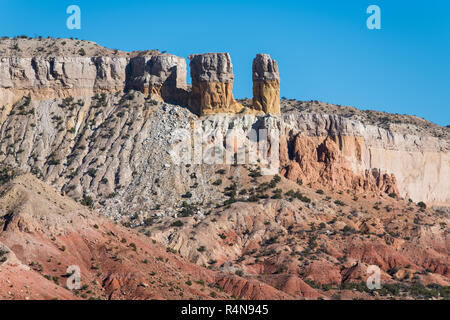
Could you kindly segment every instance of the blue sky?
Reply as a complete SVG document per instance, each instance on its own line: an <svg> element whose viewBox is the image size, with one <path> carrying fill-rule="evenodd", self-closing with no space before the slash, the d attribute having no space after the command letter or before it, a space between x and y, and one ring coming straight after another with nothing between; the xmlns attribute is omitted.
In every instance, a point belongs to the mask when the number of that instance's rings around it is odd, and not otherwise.
<svg viewBox="0 0 450 320"><path fill-rule="evenodd" d="M242 1L177 1L129 1L0 0L0 36L25 34L31 36L76 37L97 42L102 45L115 49L129 50L160 49L186 58L190 53L215 52L230 52L235 72L234 95L239 98L252 96L251 63L256 53L269 53L278 61L282 80L281 96L303 100L314 100L402 114L413 114L443 125L450 125L450 0L409 1L353 0ZM82 13L82 30L67 30L66 25L66 8L72 4L80 5ZM366 28L367 6L375 4L381 8L381 30L370 30Z"/></svg>

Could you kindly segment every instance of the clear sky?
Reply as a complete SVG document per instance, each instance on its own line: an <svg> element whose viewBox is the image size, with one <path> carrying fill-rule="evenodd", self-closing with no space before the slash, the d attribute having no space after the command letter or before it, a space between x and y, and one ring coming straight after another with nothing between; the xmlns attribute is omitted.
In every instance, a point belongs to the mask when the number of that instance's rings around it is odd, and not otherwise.
<svg viewBox="0 0 450 320"><path fill-rule="evenodd" d="M235 77L234 92L236 98L252 97L251 62L256 53L269 53L279 64L282 82L281 96L303 100L313 100L403 114L413 114L443 125L450 125L450 0L407 1L403 0L344 0L249 1L243 0L211 1L152 1L128 1L0 0L0 36L12 36L24 34L30 36L74 37L93 41L113 49L131 50L160 49L186 58L190 53L215 52L229 52L233 61ZM81 30L69 30L66 26L66 9L71 3L81 7ZM366 26L367 6L377 4L381 9L381 30L369 30Z"/></svg>

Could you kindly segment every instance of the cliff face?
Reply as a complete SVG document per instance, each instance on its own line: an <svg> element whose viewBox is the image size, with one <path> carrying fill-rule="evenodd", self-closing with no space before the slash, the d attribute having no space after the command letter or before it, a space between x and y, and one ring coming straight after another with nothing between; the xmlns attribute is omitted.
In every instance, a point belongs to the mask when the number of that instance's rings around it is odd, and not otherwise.
<svg viewBox="0 0 450 320"><path fill-rule="evenodd" d="M228 53L208 53L206 54L189 55L192 81L192 91L190 105L193 111L198 114L231 113L238 113L244 107L234 100L232 89L234 77L231 59Z"/></svg>
<svg viewBox="0 0 450 320"><path fill-rule="evenodd" d="M418 201L439 205L450 205L450 182L447 178L450 173L450 141L428 135L407 134L367 124L363 122L336 115L296 112L284 114L283 119L287 127L312 138L314 142L314 147L319 146L328 136L336 143L346 162L346 167L359 174L364 174L366 170L379 169L386 173L391 173L395 175L396 180L400 195Z"/></svg>
<svg viewBox="0 0 450 320"><path fill-rule="evenodd" d="M38 100L76 96L81 97L90 97L97 93L137 90L150 95L152 99L185 106L189 106L190 110L199 115L222 113L237 113L245 111L243 106L233 98L233 68L229 53L216 53L194 54L189 56L191 69L192 89L186 83L186 60L180 57L156 51L145 51L129 53L103 48L94 43L67 40L3 39L0 42L0 105L12 105L27 94ZM253 63L254 102L250 109L251 112L279 114L279 77L277 63L268 55L258 54Z"/></svg>
<svg viewBox="0 0 450 320"><path fill-rule="evenodd" d="M265 112L263 113L280 114L280 79L277 61L271 59L268 54L258 54L254 60L252 65L253 81L253 108Z"/></svg>
<svg viewBox="0 0 450 320"><path fill-rule="evenodd" d="M183 105L187 104L186 64L184 59L173 55L165 54L155 54L147 55L143 54L132 58L122 57L97 56L93 57L0 57L0 104L5 105L14 103L23 96L30 95L35 99L65 98L71 96L79 96L90 97L97 93L110 92L117 92L132 89L141 91L147 94L153 94L154 98Z"/></svg>
<svg viewBox="0 0 450 320"><path fill-rule="evenodd" d="M236 128L245 133L252 129L272 127L281 130L281 172L294 181L300 180L305 183L375 192L397 193L403 197L432 204L450 205L450 142L448 130L411 117L382 114L378 123L370 113L365 115L353 108L322 104L282 101L281 123L271 115L279 113L279 73L277 63L267 55L258 54L253 63L254 99L249 109L258 115L246 114L218 119L210 118L214 113L239 113L245 108L233 98L232 89L234 77L230 56L225 53L191 55L192 89L186 83L186 64L183 58L151 51L130 53L118 52L89 44L60 40L42 41L43 51L37 50L36 39L17 43L22 51L4 51L0 40L0 153L0 160L39 174L63 192L80 200L85 194L103 201L115 194L123 197L140 192L148 198L134 208L141 211L156 203L177 203L180 195L190 190L187 186L197 183L203 194L199 194L198 200L216 199L217 194L209 193L209 177L215 170L197 166L197 180L192 179L187 169L171 166L169 151L181 136L174 133L178 129L189 129L194 121L199 121L206 131L226 133L229 128ZM133 200L112 204L113 215L123 211ZM186 109L168 104L189 105L192 112L203 117L199 118ZM86 52L77 55L83 45ZM143 92L123 93L132 89ZM175 191L168 196L165 189Z"/></svg>
<svg viewBox="0 0 450 320"><path fill-rule="evenodd" d="M127 58L119 57L100 57L0 57L0 104L5 105L14 103L23 96L29 94L38 99L61 98L71 96L91 96L95 92L108 92L125 90L126 68L129 62Z"/></svg>
<svg viewBox="0 0 450 320"><path fill-rule="evenodd" d="M126 87L131 89L138 90L146 94L150 94L161 98L162 100L182 105L187 105L188 101L188 96L186 78L187 71L185 59L169 54L163 54L150 56L146 55L141 55L134 58L130 59L129 70L129 76Z"/></svg>

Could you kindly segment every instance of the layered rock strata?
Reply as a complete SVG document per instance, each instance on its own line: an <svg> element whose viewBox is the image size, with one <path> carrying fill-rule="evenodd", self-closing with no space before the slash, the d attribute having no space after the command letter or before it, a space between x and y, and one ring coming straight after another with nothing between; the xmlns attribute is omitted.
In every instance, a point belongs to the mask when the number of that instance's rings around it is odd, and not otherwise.
<svg viewBox="0 0 450 320"><path fill-rule="evenodd" d="M230 57L228 53L207 53L205 54L194 54L189 56L192 82L192 90L190 98L190 105L191 109L194 113L202 115L206 114L223 113L239 113L244 107L235 101L232 93L234 76L233 73L233 68Z"/></svg>
<svg viewBox="0 0 450 320"><path fill-rule="evenodd" d="M153 51L137 53L112 52L100 47L90 48L86 42L81 42L87 54L76 56L58 50L59 39L41 43L49 48L47 54L29 51L33 40L18 42L22 52L4 52L0 38L0 160L33 171L40 170L45 179L75 197L113 194L134 181L136 163L142 160L142 168L147 168L149 163L146 159L158 160L151 166L160 167L169 163L170 159L154 159L153 155L170 148L171 138L167 139L178 126L190 127L194 116L184 108L170 107L177 111L164 112L148 97L148 93L165 100L175 96L172 92L182 92L176 104L190 96L191 109L199 114L240 112L243 108L233 100L232 90L233 76L231 60L228 54L191 55L193 86L191 95L184 80L185 64L182 58ZM374 113L365 115L357 109L314 102L298 102L282 100L283 112L280 125L281 135L285 137L287 153L281 154L284 173L295 181L299 179L306 183L318 183L317 176L328 179L322 183L351 188L355 186L392 193L396 192L391 174L395 175L398 192L402 197L437 205L449 205L450 143L446 129L413 117L384 114L377 115L384 122L377 122ZM268 55L257 55L254 65L254 81L278 81L277 65ZM214 130L233 128L259 128L261 117L239 115L232 122L220 117ZM255 94L255 103L261 100L259 110L271 113L268 100L258 99L265 94ZM91 165L106 174L97 180L87 174ZM330 161L318 155L336 154L335 147L340 151L339 161ZM123 95L116 92L134 88L147 94ZM186 192L184 186L187 182L177 178L179 193ZM110 158L106 166L101 167L103 157ZM344 167L355 175L342 174ZM70 39L60 39L67 42L64 50L68 50ZM137 157L128 159L133 150ZM22 97L31 94L31 101ZM163 192L159 198L167 200ZM138 153L144 150L149 151L144 155ZM60 98L73 96L61 102ZM136 180L136 185L142 185L142 181ZM300 152L295 155L295 145ZM266 116L262 119L271 119L275 117ZM106 95L94 95L100 91ZM148 186L155 186L152 180Z"/></svg>
<svg viewBox="0 0 450 320"><path fill-rule="evenodd" d="M3 39L0 43L0 105L12 105L28 94L35 100L41 100L73 97L88 98L100 93L137 90L150 95L152 99L190 107L193 112L199 115L222 113L238 113L243 112L280 114L280 83L277 63L266 54L258 54L253 63L253 89L254 95L253 104L246 109L234 99L232 90L234 77L231 59L229 53L215 53L195 54L189 55L192 81L192 89L187 85L186 78L187 69L185 59L171 54L160 53L156 50L147 51L125 52L107 49L90 42L66 39Z"/></svg>
<svg viewBox="0 0 450 320"><path fill-rule="evenodd" d="M126 69L130 59L123 57L110 57L106 56L86 57L79 56L65 57L20 57L11 56L0 58L0 105L13 104L26 95L30 95L36 99L43 99L62 98L70 96L91 96L96 92L102 92L121 91L125 89Z"/></svg>
<svg viewBox="0 0 450 320"><path fill-rule="evenodd" d="M317 149L327 137L333 141L341 153L346 167L359 176L365 175L367 171L371 176L373 167L381 170L381 176L385 173L395 174L399 194L407 199L410 198L415 201L423 201L428 204L441 205L448 205L450 201L450 180L446 178L450 175L450 143L448 139L435 137L425 134L402 133L401 128L394 129L387 129L358 120L332 114L291 111L283 113L282 117L286 132L302 133L305 138L289 138L292 147L296 144L295 139L306 141L306 136L311 143L311 148ZM414 125L405 124L409 131L413 132ZM290 152L291 160L295 158L291 148ZM304 182L312 181L314 177L309 177ZM300 172L295 168L290 168L296 172Z"/></svg>
<svg viewBox="0 0 450 320"><path fill-rule="evenodd" d="M276 114L280 114L280 80L278 66L277 62L271 58L269 54L258 54L253 61L252 69L253 87L253 103L252 105L253 109L267 113Z"/></svg>
<svg viewBox="0 0 450 320"><path fill-rule="evenodd" d="M150 94L160 98L164 101L182 105L186 105L188 96L186 77L187 71L185 59L170 54L152 55L142 55L135 57L130 60L129 73L130 75L127 81L127 87L140 91L146 94Z"/></svg>

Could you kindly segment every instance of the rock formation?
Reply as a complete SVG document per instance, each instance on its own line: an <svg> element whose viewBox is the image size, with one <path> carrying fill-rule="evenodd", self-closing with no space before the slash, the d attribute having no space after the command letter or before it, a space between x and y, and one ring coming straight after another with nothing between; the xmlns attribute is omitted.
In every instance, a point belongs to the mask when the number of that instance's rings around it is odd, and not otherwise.
<svg viewBox="0 0 450 320"><path fill-rule="evenodd" d="M297 135L296 138L283 140L281 144L281 161L284 165L283 173L289 180L296 181L318 188L325 186L336 189L348 189L355 190L362 193L375 192L380 192L388 194L399 194L396 183L395 176L382 171L378 169L366 170L360 173L356 173L351 170L336 142L328 137L318 144L314 140L316 139L303 135Z"/></svg>
<svg viewBox="0 0 450 320"><path fill-rule="evenodd" d="M15 57L0 57L0 105L13 104L23 96L29 94L36 99L62 98L70 96L92 96L94 92L107 92L124 90L126 75L126 67L129 59L122 57L110 57L106 56L88 57Z"/></svg>
<svg viewBox="0 0 450 320"><path fill-rule="evenodd" d="M140 55L131 59L129 70L129 78L127 82L127 88L138 90L146 94L155 95L165 101L176 104L187 105L187 90L186 75L187 71L185 59L169 54L161 54L159 55Z"/></svg>
<svg viewBox="0 0 450 320"><path fill-rule="evenodd" d="M36 99L62 98L72 96L83 96L90 97L96 93L107 92L114 92L132 89L141 91L147 94L152 94L165 101L183 105L187 104L186 64L184 59L173 55L165 54L153 54L151 55L141 55L132 58L100 56L92 57L44 57L22 58L4 57L0 59L0 89L2 93L0 100L0 104L13 104L21 97L29 94Z"/></svg>
<svg viewBox="0 0 450 320"><path fill-rule="evenodd" d="M11 40L7 39L0 42L0 105L10 105L16 102L26 95L30 95L34 99L42 100L74 96L79 97L90 97L97 93L125 91L132 89L153 95L153 99L184 105L188 103L188 94L186 80L186 64L185 59L166 53L162 54L155 50L128 53L104 48L90 42L83 42L80 48L80 42L68 39L62 40L43 40L31 39ZM52 47L56 45L55 52L45 52L42 46ZM5 50L4 47L9 48L14 41L19 51ZM76 52L68 53L69 47Z"/></svg>
<svg viewBox="0 0 450 320"><path fill-rule="evenodd" d="M83 42L66 39L3 39L0 43L0 105L12 105L28 94L34 99L40 100L73 97L83 97L88 98L98 93L137 90L150 95L153 100L160 100L170 103L187 106L196 114L201 115L220 113L238 113L245 108L234 100L233 93L233 68L229 53L216 53L194 54L189 56L191 69L192 91L188 86L186 80L186 62L183 58L153 50L147 51L125 52L103 48L92 42ZM254 103L247 111L255 110L261 113L280 114L279 79L277 63L265 54L258 54L253 63ZM48 51L44 47L55 48Z"/></svg>
<svg viewBox="0 0 450 320"><path fill-rule="evenodd" d="M194 54L189 56L192 82L192 90L190 98L190 107L193 112L199 114L230 113L239 113L244 107L235 101L232 94L234 76L231 59L228 53L207 53L205 54Z"/></svg>
<svg viewBox="0 0 450 320"><path fill-rule="evenodd" d="M395 127L383 128L378 125L372 124L373 120L364 119L364 114L357 111L351 119L338 114L339 110L343 110L342 106L325 105L328 113L313 110L301 112L297 111L284 112L282 116L285 127L296 132L301 132L313 141L312 147L317 148L328 135L336 142L345 160L345 167L362 177L367 172L372 175L372 168L378 168L395 176L399 193L402 197L437 205L448 205L450 201L450 181L446 178L450 173L450 139L437 137L439 136L445 137L445 129L441 127L434 137L430 133L417 128L431 126L430 122L413 124L411 119L404 119L404 124L399 124ZM381 114L380 119L384 122L388 114ZM323 108L318 104L316 108Z"/></svg>
<svg viewBox="0 0 450 320"><path fill-rule="evenodd" d="M449 210L432 205L450 205L450 130L413 116L378 113L311 101L282 100L279 104L279 78L276 63L267 55L258 55L253 63L254 104L246 110L234 100L232 92L233 74L229 54L213 53L191 56L192 92L185 81L186 65L182 58L153 51L124 53L69 39L0 40L0 280L0 299L79 298L132 299L217 298L266 299L329 299L339 294L344 299L373 299L375 294L366 291L367 266L380 266L382 282L402 286L402 298L423 298L423 291L437 298L447 298L450 279L448 240ZM261 128L280 133L279 177L263 173L265 161L249 163L206 163L204 149L212 142L215 155L224 155L225 145L219 138L232 131L245 137ZM78 264L90 288L80 290L76 296L64 288L67 266ZM203 157L204 163L175 161L173 150ZM208 134L198 150L182 143L196 139L197 130ZM384 289L377 298L387 299L397 295ZM278 148L270 142L265 150L278 156ZM239 156L238 142L229 154ZM257 141L254 135L239 145ZM417 289L416 283L434 287ZM10 51L14 44L22 50ZM241 112L245 114L213 114Z"/></svg>
<svg viewBox="0 0 450 320"><path fill-rule="evenodd" d="M267 113L276 114L280 114L280 80L278 66L277 62L271 58L269 54L257 54L253 62L252 68L253 90L253 109Z"/></svg>
<svg viewBox="0 0 450 320"><path fill-rule="evenodd" d="M185 64L182 58L153 51L134 53L116 52L85 42L78 43L69 39L34 40L17 40L22 52L3 51L3 44L11 45L13 40L0 40L0 160L30 170L40 170L47 181L55 181L54 186L74 197L82 197L86 192L95 198L97 193L105 196L133 183L137 164L147 167L151 158L153 167L160 167L171 160L155 158L151 153L169 149L172 138L163 140L159 137L168 135L194 116L184 108L182 112L173 106L166 110L158 109L155 118L140 117L148 114L151 103L143 94L124 96L121 90L136 89L160 95L162 100L180 103L190 95L192 110L199 114L227 112L239 112L243 107L234 101L232 93L233 72L229 54L216 54L191 55L192 95L184 80ZM376 186L387 191L384 184L391 185L390 175L394 173L399 195L429 204L449 205L450 143L446 129L413 117L395 118L395 122L377 121L373 113L366 115L356 109L313 102L283 101L284 110L281 119L281 131L288 143L300 133L311 139L310 148L298 158L287 158L282 171L291 177L311 181L324 169L337 185L354 185L353 181L345 180L336 168L336 162L317 161L317 149L328 137L327 150L335 142L345 162L339 166L352 171L362 184L366 178L372 181L369 190ZM257 55L254 64L254 80L264 88L268 88L265 83L277 83L278 75L276 64L268 55ZM223 116L210 130L259 127L261 118L250 115L232 118L225 126ZM255 92L255 104L260 100L259 109L270 113L264 90ZM93 179L85 174L94 166L106 176ZM175 178L170 183L183 193L186 181ZM314 160L307 164L296 161L310 153ZM85 48L85 55L73 55L74 48ZM306 167L314 162L319 171L308 171ZM382 113L377 118L389 119L395 116ZM51 51L44 53L36 49L41 45ZM21 99L26 94L31 94L31 102ZM108 119L111 115L121 120L114 123ZM99 135L95 143L88 135ZM147 188L157 188L150 180ZM175 122L172 112L180 114ZM134 189L146 184L136 182ZM374 174L373 169L381 170L381 174ZM100 127L92 128L91 123L95 123ZM139 148L144 140L146 148ZM159 194L161 201L168 198ZM58 99L71 97L64 102ZM116 143L119 136L123 143ZM66 46L59 45L66 40ZM100 183L103 178L109 182Z"/></svg>

